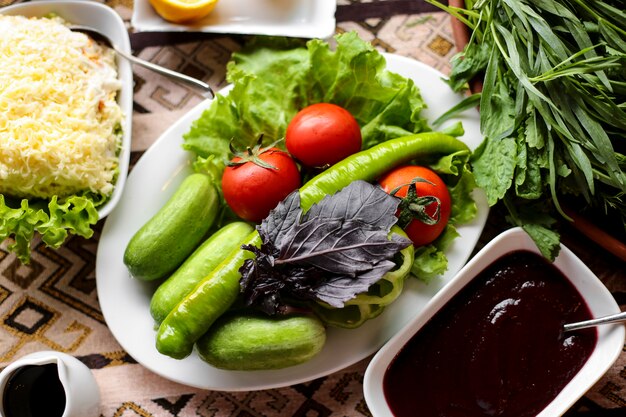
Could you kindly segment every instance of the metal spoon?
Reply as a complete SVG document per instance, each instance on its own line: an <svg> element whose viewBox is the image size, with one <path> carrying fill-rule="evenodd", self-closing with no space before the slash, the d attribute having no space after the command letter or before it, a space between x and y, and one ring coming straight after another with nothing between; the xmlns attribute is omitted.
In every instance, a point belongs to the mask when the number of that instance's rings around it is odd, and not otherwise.
<svg viewBox="0 0 626 417"><path fill-rule="evenodd" d="M626 311L598 318L564 325L564 332L582 329L599 325L619 322L626 321Z"/></svg>
<svg viewBox="0 0 626 417"><path fill-rule="evenodd" d="M70 25L69 29L76 32L80 32L85 34L92 38L94 41L103 43L114 50L118 54L124 58L134 63L171 78L176 79L191 86L199 89L203 92L203 96L212 99L216 96L215 95L211 87L207 84L199 80L186 75L163 67L136 57L122 50L113 43L107 36L95 29L90 27L78 25Z"/></svg>

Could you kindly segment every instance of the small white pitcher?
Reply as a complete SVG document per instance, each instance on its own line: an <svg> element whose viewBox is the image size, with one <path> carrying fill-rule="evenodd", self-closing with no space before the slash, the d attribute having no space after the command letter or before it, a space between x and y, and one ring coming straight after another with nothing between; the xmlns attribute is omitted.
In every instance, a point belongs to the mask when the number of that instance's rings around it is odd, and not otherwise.
<svg viewBox="0 0 626 417"><path fill-rule="evenodd" d="M25 356L8 365L0 374L0 417L6 417L5 410L4 397L8 382L11 376L22 368L29 365L42 366L48 364L56 364L59 379L65 392L65 408L61 417L98 417L100 409L100 393L93 374L87 366L72 356L61 352L53 351L40 351Z"/></svg>

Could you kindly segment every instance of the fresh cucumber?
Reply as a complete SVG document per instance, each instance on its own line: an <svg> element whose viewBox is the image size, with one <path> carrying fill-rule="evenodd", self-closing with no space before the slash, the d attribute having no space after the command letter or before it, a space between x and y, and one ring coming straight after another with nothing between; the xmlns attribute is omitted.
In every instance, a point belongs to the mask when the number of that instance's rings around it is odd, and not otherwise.
<svg viewBox="0 0 626 417"><path fill-rule="evenodd" d="M241 249L236 249L229 254L217 267L201 280L195 288L176 305L159 326L156 337L156 348L161 353L176 359L182 359L191 354L195 343L209 328L215 320L231 309L239 297L240 291L239 281L241 277L239 269L246 260L254 258L253 252ZM259 244L256 239L261 240L256 231L249 234L243 244Z"/></svg>
<svg viewBox="0 0 626 417"><path fill-rule="evenodd" d="M158 287L151 299L150 310L152 316L157 323L161 323L173 308L189 293L194 289L197 284L234 250L239 248L249 234L254 230L253 226L244 222L238 221L226 225L217 231L202 243L184 262L173 274Z"/></svg>
<svg viewBox="0 0 626 417"><path fill-rule="evenodd" d="M321 321L312 315L299 315L279 317L272 317L245 313L235 312L225 314L217 320L207 333L196 342L197 351L201 359L217 368L231 370L258 370L279 369L303 363L309 360L320 352L326 341L326 330Z"/></svg>
<svg viewBox="0 0 626 417"><path fill-rule="evenodd" d="M154 280L162 278L171 273L187 258L200 243L216 219L219 207L218 193L209 176L197 172L186 177L174 193L155 215L146 222L131 238L125 250L123 261L132 276L144 280Z"/></svg>

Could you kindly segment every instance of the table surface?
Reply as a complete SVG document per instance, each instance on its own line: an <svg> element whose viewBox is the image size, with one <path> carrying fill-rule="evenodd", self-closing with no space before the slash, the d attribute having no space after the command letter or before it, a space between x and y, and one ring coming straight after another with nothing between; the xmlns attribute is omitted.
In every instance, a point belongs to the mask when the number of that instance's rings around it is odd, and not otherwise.
<svg viewBox="0 0 626 417"><path fill-rule="evenodd" d="M196 389L168 381L144 368L123 350L108 330L99 306L95 282L95 258L100 230L104 222L100 222L92 239L73 237L55 252L36 241L31 264L24 266L6 250L7 242L0 244L0 368L30 352L53 349L71 354L89 366L96 378L102 394L101 416L288 416L371 416L363 397L362 380L369 358L332 375L286 388L251 392L219 392ZM417 59L445 73L449 71L451 57L456 53L448 15L419 0L338 0L336 32L356 31L379 50ZM225 67L232 52L238 50L245 41L245 36L186 33L135 33L130 25L133 0L105 0L128 24L135 55L202 79L218 89L225 85ZM135 67L135 79L132 162L136 161L166 127L203 99L196 92L140 67ZM570 416L593 416L626 415L626 354L623 354L609 371L566 415ZM571 249L604 281L620 305L626 304L626 264L604 251L568 225L561 225L562 242ZM507 227L502 211L497 208L491 212L478 248Z"/></svg>

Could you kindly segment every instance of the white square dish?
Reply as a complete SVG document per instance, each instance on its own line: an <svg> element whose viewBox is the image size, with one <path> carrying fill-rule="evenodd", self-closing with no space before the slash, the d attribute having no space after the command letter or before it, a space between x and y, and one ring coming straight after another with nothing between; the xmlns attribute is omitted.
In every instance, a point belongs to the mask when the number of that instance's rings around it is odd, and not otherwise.
<svg viewBox="0 0 626 417"><path fill-rule="evenodd" d="M384 376L395 357L420 329L478 274L502 256L513 251L522 250L538 253L535 244L521 228L513 228L496 237L462 268L458 273L440 292L435 295L425 309L410 322L399 332L374 356L365 373L363 386L365 399L370 410L375 417L394 416L385 398L383 383ZM597 342L590 356L583 366L552 401L539 413L537 417L549 417L562 415L601 378L618 357L624 346L625 331L623 325L606 325L597 327ZM609 291L587 266L562 244L560 253L554 264L581 294L592 316L599 317L620 312L619 307ZM417 416L420 410L414 410Z"/></svg>
<svg viewBox="0 0 626 417"><path fill-rule="evenodd" d="M19 15L29 17L41 17L51 14L56 14L68 22L93 27L106 35L124 51L130 53L130 42L127 30L121 18L113 9L100 3L90 1L72 0L60 1L45 1L21 3L1 8L0 13L6 15ZM118 76L122 84L122 88L118 95L117 99L123 113L123 132L121 148L119 158L119 173L114 190L109 200L98 209L99 219L104 218L111 212L120 199L127 177L130 157L133 103L133 78L131 64L123 59L118 59Z"/></svg>
<svg viewBox="0 0 626 417"><path fill-rule="evenodd" d="M223 0L219 1L210 15L192 24L175 24L167 21L160 17L147 0L136 0L134 4L133 13L131 24L136 31L190 31L237 34L252 34L306 38L326 38L332 36L335 30L335 22L336 0Z"/></svg>

